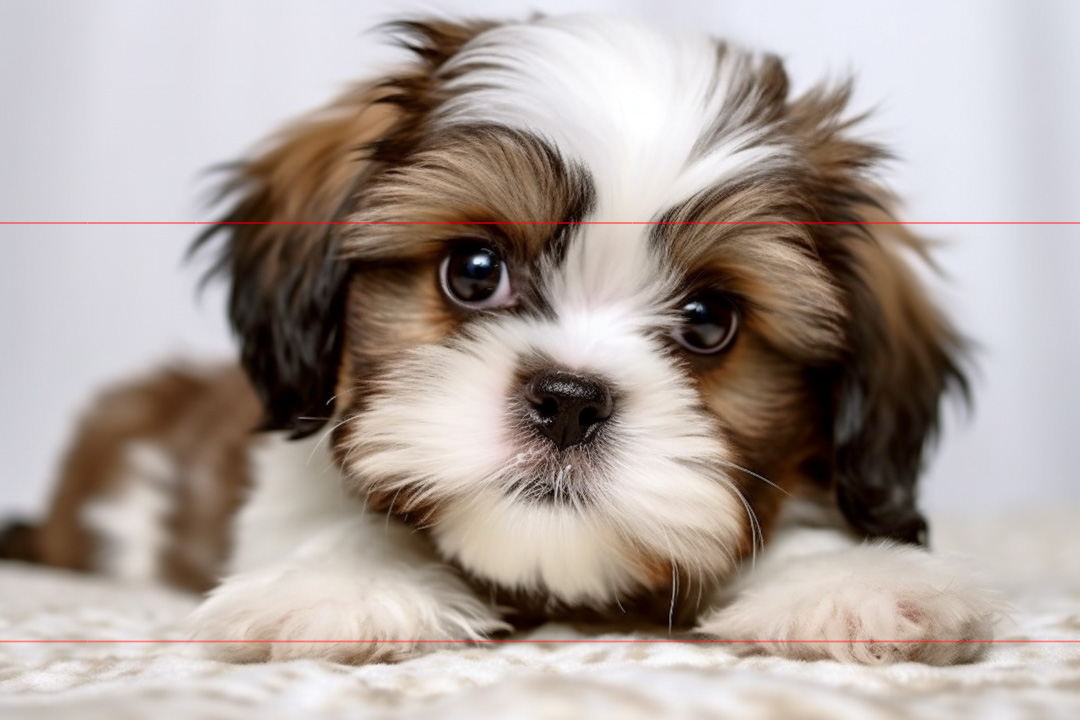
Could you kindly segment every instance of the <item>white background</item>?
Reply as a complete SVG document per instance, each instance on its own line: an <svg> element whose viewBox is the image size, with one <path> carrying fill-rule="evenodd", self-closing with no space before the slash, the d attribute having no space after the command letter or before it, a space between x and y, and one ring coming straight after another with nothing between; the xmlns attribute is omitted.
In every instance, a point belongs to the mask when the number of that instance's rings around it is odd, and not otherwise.
<svg viewBox="0 0 1080 720"><path fill-rule="evenodd" d="M700 29L785 56L797 88L854 71L858 79L857 108L877 110L868 134L889 144L901 158L889 175L908 202L907 219L929 221L1080 221L1080 3L967 1L649 2L473 1L399 4L350 1L221 0L0 0L0 221L127 221L206 220L207 167L238 155L286 119L321 103L346 83L401 57L369 29L402 13L435 10L451 15L521 17L532 11L602 10ZM43 508L59 452L78 412L101 383L173 356L212 357L231 352L219 287L195 299L200 265L182 262L195 229L181 226L76 226L0 226L0 514ZM950 283L940 291L962 327L982 344L973 419L951 424L923 486L930 511L996 514L1019 507L1036 508L1080 501L1076 467L1080 422L1080 227L953 225L927 229L947 244L940 257Z"/></svg>

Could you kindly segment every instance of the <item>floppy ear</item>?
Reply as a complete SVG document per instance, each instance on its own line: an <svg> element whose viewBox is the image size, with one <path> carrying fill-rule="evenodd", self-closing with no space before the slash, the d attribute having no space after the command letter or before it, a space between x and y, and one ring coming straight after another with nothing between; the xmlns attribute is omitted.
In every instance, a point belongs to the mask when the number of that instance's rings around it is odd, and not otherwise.
<svg viewBox="0 0 1080 720"><path fill-rule="evenodd" d="M343 344L343 313L350 268L339 258L337 225L371 178L409 152L417 142L424 117L438 103L436 72L470 38L489 26L484 24L458 25L441 22L404 22L389 26L399 43L414 53L414 62L388 77L353 88L336 101L280 132L253 158L230 166L221 196L235 198L232 208L195 242L194 250L218 236L224 241L213 272L231 280L228 314L240 344L241 361L265 408L264 429L287 429L297 438L316 432L331 415Z"/></svg>
<svg viewBox="0 0 1080 720"><path fill-rule="evenodd" d="M966 345L931 302L900 251L905 247L920 256L925 250L920 240L898 226L873 226L870 237L854 246L847 289L850 304L849 351L835 397L836 487L839 507L852 525L869 536L879 536L919 544L927 543L927 524L916 505L916 482L923 468L924 453L937 435L942 398L952 390L968 399L968 383L960 367ZM889 218L883 213L870 213L869 218Z"/></svg>
<svg viewBox="0 0 1080 720"><path fill-rule="evenodd" d="M862 119L840 120L840 115L850 96L849 84L833 91L815 90L791 105L795 125L803 130L804 151L816 170L818 219L849 224L819 226L819 249L843 291L847 313L842 360L829 372L834 477L833 481L840 510L855 529L870 537L885 537L921 545L927 542L927 524L916 504L916 484L923 467L924 454L938 433L941 402L951 391L968 400L968 383L961 369L967 345L935 306L909 264L909 260L929 262L926 243L899 224L887 209L888 194L866 177L888 155L878 147L849 138L850 127Z"/></svg>

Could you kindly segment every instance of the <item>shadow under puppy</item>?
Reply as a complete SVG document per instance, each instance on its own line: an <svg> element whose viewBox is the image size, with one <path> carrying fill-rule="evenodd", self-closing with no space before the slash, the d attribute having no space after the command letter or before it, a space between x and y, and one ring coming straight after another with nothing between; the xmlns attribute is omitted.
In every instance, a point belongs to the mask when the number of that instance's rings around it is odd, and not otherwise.
<svg viewBox="0 0 1080 720"><path fill-rule="evenodd" d="M671 33L615 18L572 16L508 23L403 22L394 31L413 59L286 129L231 173L232 211L199 242L221 250L217 271L231 282L230 314L251 388L234 368L174 371L113 391L143 412L95 413L79 437L114 459L88 474L72 454L52 518L32 532L30 556L49 563L80 532L79 557L65 564L213 590L192 618L194 637L218 640L335 640L368 642L212 645L211 652L237 662L309 656L359 663L396 659L432 648L412 640L475 640L537 619L570 617L694 630L780 655L873 663L908 660L940 664L972 660L991 636L995 605L958 569L925 551L926 524L915 506L915 483L946 392L967 388L957 362L962 343L928 298L904 259L925 256L924 244L892 219L885 191L870 178L886 153L854 137L844 112L850 89L820 87L792 99L781 61L701 35ZM201 388L155 400L156 387L180 376ZM221 412L192 423L191 407L215 406L215 398L232 398ZM124 417L124 431L88 436Z"/></svg>

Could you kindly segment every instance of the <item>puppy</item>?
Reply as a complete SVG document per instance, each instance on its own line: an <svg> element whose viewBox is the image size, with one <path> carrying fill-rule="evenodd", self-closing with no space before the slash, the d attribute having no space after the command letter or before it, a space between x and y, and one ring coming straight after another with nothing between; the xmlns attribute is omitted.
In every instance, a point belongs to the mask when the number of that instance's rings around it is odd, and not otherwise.
<svg viewBox="0 0 1080 720"><path fill-rule="evenodd" d="M248 642L210 646L222 658L238 661L315 657L355 663L395 660L433 648L422 640L469 641L551 618L688 630L778 655L875 663L905 660L942 664L973 660L992 631L995 604L963 572L925 551L926 523L916 507L916 481L946 393L966 394L961 339L928 298L907 262L926 254L926 246L892 218L886 191L871 179L887 153L856 137L845 84L792 97L781 61L701 35L681 35L614 18L572 16L508 23L402 22L392 29L413 59L291 126L234 169L226 187L232 210L197 243L219 248L217 271L231 282L230 310L250 388L234 369L179 370L113 392L138 405L170 376L203 382L183 397L145 400L165 425L228 396L221 413L195 423L197 443L180 444L181 433L140 434L136 427L107 439L124 459L86 493L69 472L62 526L83 525L83 567L207 588L225 574L192 618L193 638ZM248 497L235 517L228 560L221 532L244 486ZM48 523L31 540L38 558L49 563ZM251 465L197 460L249 454Z"/></svg>

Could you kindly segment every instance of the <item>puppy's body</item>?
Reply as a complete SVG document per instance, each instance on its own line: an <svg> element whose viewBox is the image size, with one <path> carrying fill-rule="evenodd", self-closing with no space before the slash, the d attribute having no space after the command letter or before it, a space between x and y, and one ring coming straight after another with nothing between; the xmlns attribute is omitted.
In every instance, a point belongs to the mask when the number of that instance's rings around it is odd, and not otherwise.
<svg viewBox="0 0 1080 720"><path fill-rule="evenodd" d="M98 396L76 429L75 438L60 464L60 475L47 517L37 526L12 526L0 546L0 555L69 569L102 572L124 580L164 582L202 593L215 586L231 543L230 521L242 502L248 488L252 432L260 420L260 405L241 369L234 366L191 366L174 366L112 388Z"/></svg>
<svg viewBox="0 0 1080 720"><path fill-rule="evenodd" d="M884 153L852 138L842 113L848 92L819 89L791 101L781 63L701 36L676 36L610 18L570 17L503 25L405 24L401 29L417 61L288 129L264 152L238 169L229 187L240 199L213 235L225 235L220 270L232 278L231 316L242 343L242 361L264 406L267 425L307 440L257 439L250 498L238 517L229 575L195 615L196 636L222 640L367 640L362 643L215 646L234 660L316 655L351 661L398 657L422 648L409 640L479 638L529 614L583 613L617 620L632 611L668 628L682 624L799 657L950 662L972 657L971 644L921 645L910 640L974 640L989 637L992 605L936 557L871 538L921 544L926 527L914 504L914 485L944 391L964 384L954 359L961 343L924 294L901 254L925 251L883 208L886 193L867 177ZM876 640L874 646L769 644L791 640Z"/></svg>

